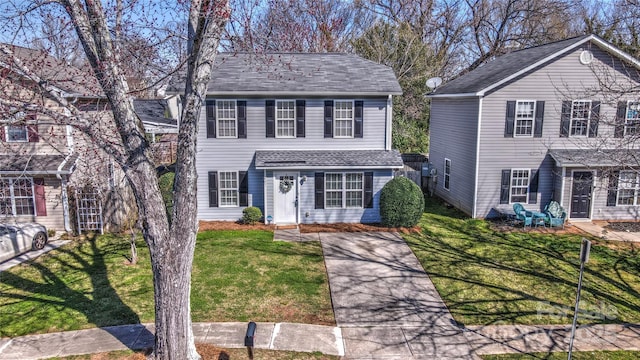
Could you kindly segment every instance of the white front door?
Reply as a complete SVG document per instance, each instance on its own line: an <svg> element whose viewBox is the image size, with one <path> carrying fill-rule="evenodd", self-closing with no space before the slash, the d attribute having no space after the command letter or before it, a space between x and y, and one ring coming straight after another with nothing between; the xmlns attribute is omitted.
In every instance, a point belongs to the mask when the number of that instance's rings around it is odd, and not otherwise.
<svg viewBox="0 0 640 360"><path fill-rule="evenodd" d="M293 172L274 172L274 222L277 224L297 224L297 184L298 174Z"/></svg>

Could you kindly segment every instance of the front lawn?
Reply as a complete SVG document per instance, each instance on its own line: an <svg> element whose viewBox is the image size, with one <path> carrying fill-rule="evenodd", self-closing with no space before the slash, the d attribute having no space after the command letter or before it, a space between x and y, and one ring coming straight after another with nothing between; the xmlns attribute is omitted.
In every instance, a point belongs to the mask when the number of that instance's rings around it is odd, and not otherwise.
<svg viewBox="0 0 640 360"><path fill-rule="evenodd" d="M456 320L463 324L570 324L572 319L579 269L580 235L560 234L553 232L505 232L492 229L488 221L469 219L452 210L431 201L421 221L422 233L405 235L407 241L423 265ZM636 246L622 244L610 244L602 242L592 245L590 260L586 265L582 291L580 323L640 322L640 260Z"/></svg>
<svg viewBox="0 0 640 360"><path fill-rule="evenodd" d="M30 263L0 273L0 336L12 336L154 321L153 306L153 288L148 250L143 241L138 241L139 262L136 266L128 265L125 257L129 251L127 236L103 235L92 241L78 241L43 256ZM192 280L192 315L194 322L246 321L299 322L322 324L335 324L320 243L288 243L272 241L272 233L267 231L207 231L198 235Z"/></svg>

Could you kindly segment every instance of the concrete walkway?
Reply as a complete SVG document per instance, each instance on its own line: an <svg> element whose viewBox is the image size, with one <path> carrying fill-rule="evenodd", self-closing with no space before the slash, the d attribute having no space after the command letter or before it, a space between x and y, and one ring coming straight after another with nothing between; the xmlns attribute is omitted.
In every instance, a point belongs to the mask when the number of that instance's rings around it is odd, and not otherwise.
<svg viewBox="0 0 640 360"><path fill-rule="evenodd" d="M596 223L589 221L576 221L571 223L571 225L585 232L604 240L609 240L627 242L640 242L640 233L632 232L627 232L606 230L602 225L606 225L606 222L596 222Z"/></svg>
<svg viewBox="0 0 640 360"><path fill-rule="evenodd" d="M70 242L70 240L55 240L47 243L43 249L34 251L29 251L14 258L5 261L0 264L0 272L5 271L15 266L36 258L41 255L50 251L58 248Z"/></svg>

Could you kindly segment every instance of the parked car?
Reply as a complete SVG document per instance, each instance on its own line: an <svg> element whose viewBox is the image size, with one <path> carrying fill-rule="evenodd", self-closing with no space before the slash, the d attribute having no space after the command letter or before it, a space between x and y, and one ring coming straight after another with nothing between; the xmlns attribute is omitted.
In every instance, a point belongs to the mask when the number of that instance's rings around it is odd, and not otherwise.
<svg viewBox="0 0 640 360"><path fill-rule="evenodd" d="M23 223L21 224L0 224L0 262L12 258L29 250L42 250L48 241L47 230L45 226L37 223Z"/></svg>

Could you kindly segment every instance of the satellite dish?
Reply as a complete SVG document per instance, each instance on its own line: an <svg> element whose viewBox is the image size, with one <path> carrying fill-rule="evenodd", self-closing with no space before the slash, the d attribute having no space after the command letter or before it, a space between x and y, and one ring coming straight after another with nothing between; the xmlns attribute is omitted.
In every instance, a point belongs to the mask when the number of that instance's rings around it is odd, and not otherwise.
<svg viewBox="0 0 640 360"><path fill-rule="evenodd" d="M432 90L436 88L440 85L442 84L442 78L438 77L435 77L431 78L426 81L426 85Z"/></svg>

